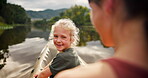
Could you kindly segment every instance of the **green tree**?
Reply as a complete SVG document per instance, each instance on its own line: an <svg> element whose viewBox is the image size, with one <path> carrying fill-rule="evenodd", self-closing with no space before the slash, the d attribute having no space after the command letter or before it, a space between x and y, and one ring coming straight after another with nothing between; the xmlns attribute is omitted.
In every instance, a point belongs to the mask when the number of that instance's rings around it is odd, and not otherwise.
<svg viewBox="0 0 148 78"><path fill-rule="evenodd" d="M1 7L7 3L7 0L0 0L0 7Z"/></svg>
<svg viewBox="0 0 148 78"><path fill-rule="evenodd" d="M50 19L49 18L48 24L50 30L51 28L51 27L54 23L60 19L62 18L58 16L57 16L55 17L54 17Z"/></svg>
<svg viewBox="0 0 148 78"><path fill-rule="evenodd" d="M60 16L54 17L49 20L49 24L50 26L55 23L55 22L61 18L69 18L74 21L75 24L79 27L84 26L88 26L92 25L90 19L90 13L88 8L83 6L77 5L73 6L72 7L68 9L63 12L60 13Z"/></svg>
<svg viewBox="0 0 148 78"><path fill-rule="evenodd" d="M3 7L2 7L1 11L2 11L1 15L5 20L6 23L11 24L24 24L31 21L28 20L30 20L27 15L24 9L24 8L21 7L21 6L13 4L8 3Z"/></svg>
<svg viewBox="0 0 148 78"><path fill-rule="evenodd" d="M2 12L2 10L1 12L2 7L6 5L7 1L8 0L0 0L0 17Z"/></svg>
<svg viewBox="0 0 148 78"><path fill-rule="evenodd" d="M7 0L0 0L0 22L4 22L4 20L2 16L2 9L6 4Z"/></svg>
<svg viewBox="0 0 148 78"><path fill-rule="evenodd" d="M92 24L90 22L90 16L89 9L86 7L78 5L76 5L74 6L69 9L68 9L60 14L61 17L64 18L69 18L73 20L77 26L83 26L88 24ZM86 24L86 22L87 22L87 23Z"/></svg>
<svg viewBox="0 0 148 78"><path fill-rule="evenodd" d="M14 23L24 24L28 22L28 17L25 10L24 11L24 7L23 9L22 7L18 5L14 5L15 16L14 19Z"/></svg>

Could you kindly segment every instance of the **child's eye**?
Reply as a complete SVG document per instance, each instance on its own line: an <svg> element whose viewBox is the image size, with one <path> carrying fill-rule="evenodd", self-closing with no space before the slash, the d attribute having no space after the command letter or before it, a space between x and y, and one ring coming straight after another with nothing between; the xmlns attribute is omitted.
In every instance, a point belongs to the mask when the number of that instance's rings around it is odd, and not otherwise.
<svg viewBox="0 0 148 78"><path fill-rule="evenodd" d="M57 38L59 36L55 35L54 34L54 38Z"/></svg>
<svg viewBox="0 0 148 78"><path fill-rule="evenodd" d="M67 37L63 36L61 37L65 39Z"/></svg>

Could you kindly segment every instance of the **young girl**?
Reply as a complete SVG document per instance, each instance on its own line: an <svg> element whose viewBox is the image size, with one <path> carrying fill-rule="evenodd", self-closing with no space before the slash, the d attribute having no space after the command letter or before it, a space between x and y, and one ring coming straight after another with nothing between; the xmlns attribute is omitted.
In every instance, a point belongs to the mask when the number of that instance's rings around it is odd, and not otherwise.
<svg viewBox="0 0 148 78"><path fill-rule="evenodd" d="M91 64L86 67L79 67L61 72L62 73L57 74L56 78L148 78L148 0L89 0L90 7L92 8L91 11L91 20L97 31L101 37L103 44L110 47L114 47L115 53L112 57L112 58L105 59L100 61L93 64Z"/></svg>
<svg viewBox="0 0 148 78"><path fill-rule="evenodd" d="M55 75L59 72L63 70L73 68L79 65L80 65L80 60L79 62L78 56L73 47L77 45L79 41L79 35L78 37L79 30L75 25L70 19L61 19L55 23L52 27L50 38L53 38L53 41L56 48L59 52L53 60L51 64L50 65L45 67L38 75L38 78L48 78L50 75L50 78L54 78Z"/></svg>

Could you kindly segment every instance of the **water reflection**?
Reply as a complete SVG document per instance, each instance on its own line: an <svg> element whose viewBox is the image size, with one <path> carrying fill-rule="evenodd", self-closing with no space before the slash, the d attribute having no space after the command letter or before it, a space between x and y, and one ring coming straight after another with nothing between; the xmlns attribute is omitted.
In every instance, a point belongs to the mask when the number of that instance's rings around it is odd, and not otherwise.
<svg viewBox="0 0 148 78"><path fill-rule="evenodd" d="M20 43L24 41L25 41L26 35L27 37L28 32L30 32L30 27L28 26L16 26L18 27L14 27L13 29L4 30L2 34L0 36L0 69L4 67L6 60L9 56L8 54L9 54L8 46Z"/></svg>

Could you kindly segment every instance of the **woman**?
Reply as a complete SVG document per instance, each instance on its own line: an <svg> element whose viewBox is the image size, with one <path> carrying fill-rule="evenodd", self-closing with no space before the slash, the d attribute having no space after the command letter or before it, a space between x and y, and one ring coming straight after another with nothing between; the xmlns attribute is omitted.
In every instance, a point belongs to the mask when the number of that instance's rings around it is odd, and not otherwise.
<svg viewBox="0 0 148 78"><path fill-rule="evenodd" d="M148 1L146 0L89 0L90 7L92 8L91 13L91 18L92 22L100 36L104 45L111 47L113 47L115 51L115 54L110 58L91 64L86 67L82 67L80 66L74 69L67 70L60 73L55 77L58 78L148 78L148 48L147 50L148 44L148 7Z"/></svg>

